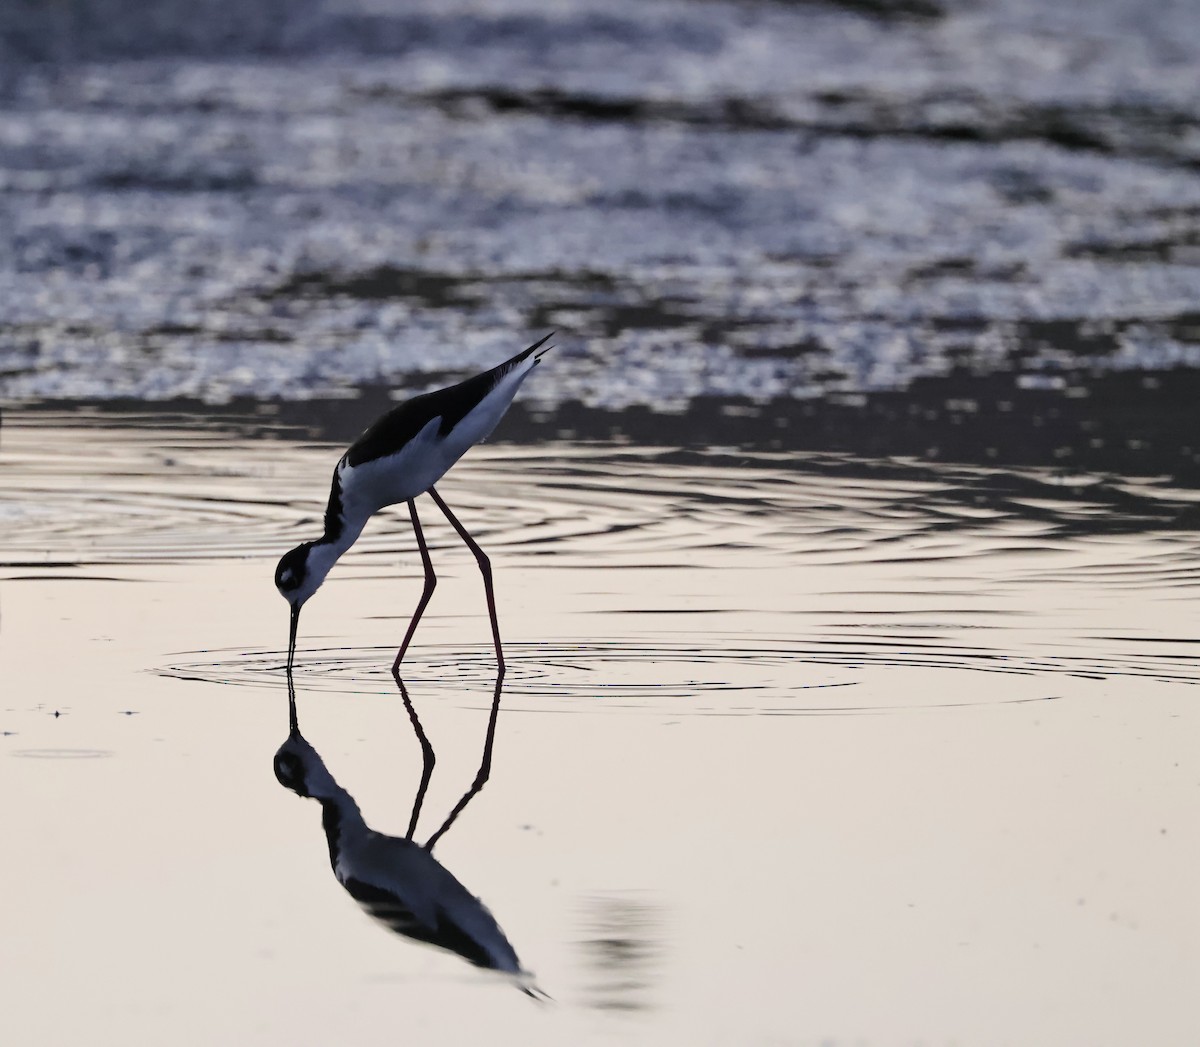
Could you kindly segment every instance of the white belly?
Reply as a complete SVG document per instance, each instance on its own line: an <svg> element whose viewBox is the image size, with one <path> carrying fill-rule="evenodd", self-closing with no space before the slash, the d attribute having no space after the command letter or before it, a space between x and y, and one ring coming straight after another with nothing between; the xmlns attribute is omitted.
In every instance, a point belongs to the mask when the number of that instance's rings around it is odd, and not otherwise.
<svg viewBox="0 0 1200 1047"><path fill-rule="evenodd" d="M344 514L348 517L366 518L383 507L405 502L429 490L462 454L437 436L440 419L435 418L400 451L395 454L353 466L344 463L339 466Z"/></svg>

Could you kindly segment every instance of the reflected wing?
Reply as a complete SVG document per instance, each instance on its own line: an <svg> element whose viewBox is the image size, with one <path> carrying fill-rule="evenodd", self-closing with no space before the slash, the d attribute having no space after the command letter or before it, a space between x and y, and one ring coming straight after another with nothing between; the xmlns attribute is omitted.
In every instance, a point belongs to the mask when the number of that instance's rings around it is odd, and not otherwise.
<svg viewBox="0 0 1200 1047"><path fill-rule="evenodd" d="M476 939L454 919L449 911L424 904L415 907L398 893L377 885L351 879L344 882L343 886L367 913L393 931L409 938L453 952L474 965L492 969L498 966L485 943Z"/></svg>
<svg viewBox="0 0 1200 1047"><path fill-rule="evenodd" d="M521 971L517 956L489 910L425 849L407 840L374 834L355 849L351 862L339 863L338 878L347 891L369 915L400 935L453 952L476 966L514 973Z"/></svg>

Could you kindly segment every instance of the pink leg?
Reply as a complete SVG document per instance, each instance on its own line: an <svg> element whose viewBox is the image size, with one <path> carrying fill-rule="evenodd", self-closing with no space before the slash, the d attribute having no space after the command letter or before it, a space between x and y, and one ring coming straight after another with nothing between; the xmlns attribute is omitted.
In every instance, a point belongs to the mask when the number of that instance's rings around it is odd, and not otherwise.
<svg viewBox="0 0 1200 1047"><path fill-rule="evenodd" d="M414 500L410 499L408 503L412 523L425 573L425 585L420 599L393 665L393 674L399 681L399 668L420 620L436 586L437 581L416 509Z"/></svg>
<svg viewBox="0 0 1200 1047"><path fill-rule="evenodd" d="M466 530L433 487L427 491L473 554L482 574L491 624L499 673L502 680L506 669L499 632L492 581L492 573L489 559Z"/></svg>

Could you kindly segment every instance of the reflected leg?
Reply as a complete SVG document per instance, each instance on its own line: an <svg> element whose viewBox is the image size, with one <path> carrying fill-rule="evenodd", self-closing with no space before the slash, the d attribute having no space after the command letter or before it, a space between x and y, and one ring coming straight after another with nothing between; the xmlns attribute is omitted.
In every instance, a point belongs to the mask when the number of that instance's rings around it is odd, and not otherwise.
<svg viewBox="0 0 1200 1047"><path fill-rule="evenodd" d="M422 750L423 758L423 767L421 780L414 800L407 832L405 838L411 840L415 831L420 812L430 781L436 760L436 756L420 722L403 682L398 673L394 673L394 679L400 691L405 707Z"/></svg>
<svg viewBox="0 0 1200 1047"><path fill-rule="evenodd" d="M440 838L444 835L468 804L482 789L490 777L490 770L504 674L502 669L497 676L480 767L472 784L450 813L443 825L429 838L424 847L427 851L431 851Z"/></svg>
<svg viewBox="0 0 1200 1047"><path fill-rule="evenodd" d="M492 580L492 573L489 559L452 512L433 486L427 491L476 558L483 579L491 624L499 672L501 680L506 670L499 632Z"/></svg>
<svg viewBox="0 0 1200 1047"><path fill-rule="evenodd" d="M393 675L398 678L399 666L402 661L420 620L437 584L437 580L416 509L415 501L411 499L407 503L425 573L425 582L423 591L393 665Z"/></svg>

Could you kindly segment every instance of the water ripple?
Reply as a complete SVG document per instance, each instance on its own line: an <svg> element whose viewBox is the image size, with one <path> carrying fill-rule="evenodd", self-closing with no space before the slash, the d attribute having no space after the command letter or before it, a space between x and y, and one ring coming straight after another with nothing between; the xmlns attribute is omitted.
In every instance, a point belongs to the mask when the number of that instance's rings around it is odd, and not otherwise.
<svg viewBox="0 0 1200 1047"><path fill-rule="evenodd" d="M509 557L553 557L556 565L586 568L677 566L698 567L723 561L731 548L750 566L964 562L998 589L1032 573L1060 584L1100 583L1115 588L1192 588L1200 584L1200 536L1179 524L1196 507L1195 493L1137 481L1084 477L1065 484L1057 475L822 455L721 454L560 444L537 448L486 446L470 454L446 481L444 491L484 545ZM213 558L273 556L319 531L323 496L338 448L276 439L268 428L251 438L153 420L107 426L86 415L6 428L6 498L0 512L6 535L2 566L27 569L122 563L178 563ZM413 552L409 526L398 509L388 522L373 521L347 562L370 566ZM435 517L429 535L435 547L458 543ZM1124 535L1152 536L1131 550ZM1022 555L1054 559L1031 567Z"/></svg>
<svg viewBox="0 0 1200 1047"><path fill-rule="evenodd" d="M703 644L667 634L621 639L508 643L509 669L505 684L506 706L540 712L634 710L662 714L697 715L842 714L965 707L1047 700L1060 696L1047 689L1064 679L1101 680L1120 677L1175 683L1200 684L1200 665L1177 654L1113 651L1108 654L1014 653L983 646L966 646L926 639L851 636L794 640L745 636L707 636ZM395 696L389 668L392 647L333 647L307 651L299 657L297 672L310 692ZM462 694L483 695L494 680L495 663L488 645L435 645L407 656L405 680L432 699ZM285 654L269 649L231 650L196 653L159 670L166 677L277 690ZM885 671L894 686L859 688L859 684L876 682ZM1014 683L1012 676L1037 677L1045 687Z"/></svg>

